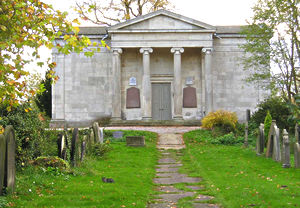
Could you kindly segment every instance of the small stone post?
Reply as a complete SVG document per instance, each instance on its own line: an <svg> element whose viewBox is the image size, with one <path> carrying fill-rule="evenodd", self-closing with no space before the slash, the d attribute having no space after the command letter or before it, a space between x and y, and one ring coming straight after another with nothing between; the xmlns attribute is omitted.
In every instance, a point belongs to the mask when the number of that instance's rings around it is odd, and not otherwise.
<svg viewBox="0 0 300 208"><path fill-rule="evenodd" d="M283 131L283 144L282 159L282 163L283 163L282 167L285 168L290 168L290 144L288 134L285 128Z"/></svg>
<svg viewBox="0 0 300 208"><path fill-rule="evenodd" d="M71 146L71 162L72 166L76 166L80 158L79 154L78 139L79 141L78 135L79 137L78 132L78 128L75 128L73 131Z"/></svg>
<svg viewBox="0 0 300 208"><path fill-rule="evenodd" d="M250 111L248 108L246 111L246 118L245 131L245 135L244 146L247 147L248 147L248 123L250 120Z"/></svg>
<svg viewBox="0 0 300 208"><path fill-rule="evenodd" d="M4 180L5 168L6 152L6 140L3 134L0 134L0 197L3 193L2 192L4 185Z"/></svg>
<svg viewBox="0 0 300 208"><path fill-rule="evenodd" d="M80 161L82 162L84 158L85 154L86 147L86 143L84 140L81 145L81 154Z"/></svg>
<svg viewBox="0 0 300 208"><path fill-rule="evenodd" d="M264 124L261 123L259 127L259 134L257 138L256 145L256 154L259 155L263 154L264 152Z"/></svg>
<svg viewBox="0 0 300 208"><path fill-rule="evenodd" d="M294 156L295 168L300 168L300 141L299 132L300 128L299 128L298 124L296 124L295 131L295 135L296 139L295 137L296 141L294 147Z"/></svg>

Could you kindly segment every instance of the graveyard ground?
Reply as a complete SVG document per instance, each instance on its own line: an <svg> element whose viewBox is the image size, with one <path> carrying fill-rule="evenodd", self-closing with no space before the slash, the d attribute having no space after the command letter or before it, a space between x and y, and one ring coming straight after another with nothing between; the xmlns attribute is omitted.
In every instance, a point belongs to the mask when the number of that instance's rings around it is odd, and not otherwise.
<svg viewBox="0 0 300 208"><path fill-rule="evenodd" d="M192 176L202 177L206 189L202 191L202 194L215 196L214 202L228 208L239 207L260 207L264 208L269 207L273 208L290 207L300 207L300 170L293 168L286 169L282 168L282 164L261 156L256 156L255 152L253 147L246 149L241 146L236 146L214 145L204 142L211 136L210 132L203 130L197 130L184 134L186 149L182 150L183 156L182 161L184 166L182 171L188 173ZM189 207L187 204L182 207ZM184 200L180 203L184 204Z"/></svg>
<svg viewBox="0 0 300 208"><path fill-rule="evenodd" d="M74 174L63 174L49 170L45 171L29 168L17 174L17 182L16 193L7 197L7 201L10 207L28 207L48 207L101 207L105 208L114 207L145 207L150 198L151 193L153 193L153 189L152 180L155 174L155 166L158 159L157 156L156 142L157 134L148 132L140 132L133 135L146 135L146 140L147 146L142 148L127 147L125 142L111 141L112 148L104 158L86 158L80 167L74 169ZM116 183L102 183L102 176L113 179ZM0 197L0 204L2 199Z"/></svg>

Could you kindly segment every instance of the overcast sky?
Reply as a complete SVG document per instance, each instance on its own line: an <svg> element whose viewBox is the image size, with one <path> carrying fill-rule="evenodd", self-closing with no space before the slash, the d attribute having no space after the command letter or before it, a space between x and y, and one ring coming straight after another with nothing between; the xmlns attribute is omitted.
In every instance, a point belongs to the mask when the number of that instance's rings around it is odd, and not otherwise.
<svg viewBox="0 0 300 208"><path fill-rule="evenodd" d="M241 25L246 24L246 19L250 19L252 15L252 11L251 9L257 0L169 0L174 4L175 8L174 12L178 13L185 16L213 25ZM75 0L42 0L43 2L51 4L57 9L64 11L71 11L70 7L75 4ZM98 0L101 1L110 1L108 0Z"/></svg>

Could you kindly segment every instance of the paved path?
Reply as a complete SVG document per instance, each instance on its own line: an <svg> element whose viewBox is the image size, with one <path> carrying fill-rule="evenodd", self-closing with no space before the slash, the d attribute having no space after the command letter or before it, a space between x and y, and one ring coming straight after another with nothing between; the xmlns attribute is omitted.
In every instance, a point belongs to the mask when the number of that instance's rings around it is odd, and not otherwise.
<svg viewBox="0 0 300 208"><path fill-rule="evenodd" d="M178 208L177 204L179 200L188 197L192 198L190 202L194 208L218 208L219 206L209 203L209 199L210 200L214 198L211 196L201 195L200 191L205 188L198 183L203 179L195 177L190 177L185 174L179 173L179 169L182 165L180 159L182 155L179 150L185 147L182 137L182 133L201 128L199 126L195 127L148 127L134 126L130 127L126 126L127 127L108 127L105 129L132 130L141 130L150 131L158 133L158 140L157 147L161 154L156 170L156 176L152 181L157 185L156 189L158 192L158 194L154 196L154 200L148 206L148 208ZM174 186L177 184L182 184L184 182L185 190L178 189ZM167 151L171 149L177 150L174 152Z"/></svg>

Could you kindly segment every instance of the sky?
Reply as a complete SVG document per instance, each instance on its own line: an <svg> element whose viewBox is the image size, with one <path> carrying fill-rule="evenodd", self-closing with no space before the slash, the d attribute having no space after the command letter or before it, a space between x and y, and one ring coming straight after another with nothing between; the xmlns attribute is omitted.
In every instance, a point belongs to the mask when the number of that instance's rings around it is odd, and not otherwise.
<svg viewBox="0 0 300 208"><path fill-rule="evenodd" d="M174 7L173 12L189 17L208 24L216 26L223 25L243 25L248 24L246 20L250 20L252 14L252 8L257 1L258 0L169 0L173 3ZM67 11L71 15L73 19L76 18L76 14L71 7L75 5L75 0L41 0L46 3L52 4L55 9L62 11ZM42 55L42 59L39 61L47 60L48 57L51 57L51 51L43 47L41 50ZM35 70L41 73L41 77L44 77L44 75L46 68L40 70ZM87 22L82 22L81 26L87 26L92 24ZM30 65L29 67L30 69L35 68ZM108 0L98 0L101 1L110 1Z"/></svg>

